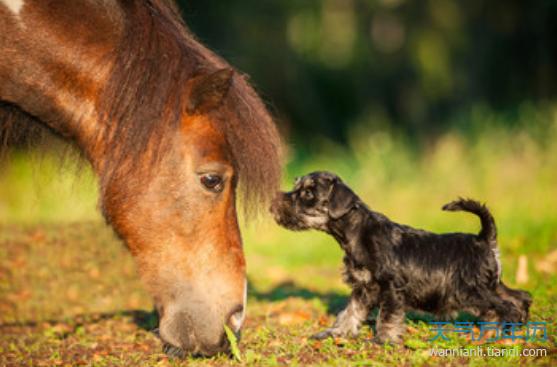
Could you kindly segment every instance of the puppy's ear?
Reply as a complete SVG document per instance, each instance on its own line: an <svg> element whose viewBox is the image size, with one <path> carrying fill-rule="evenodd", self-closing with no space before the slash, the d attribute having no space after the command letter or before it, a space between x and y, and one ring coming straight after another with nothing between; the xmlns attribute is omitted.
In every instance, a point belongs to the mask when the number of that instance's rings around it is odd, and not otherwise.
<svg viewBox="0 0 557 367"><path fill-rule="evenodd" d="M340 218L346 214L353 206L355 202L355 195L346 185L341 182L334 182L329 199L329 216L334 219Z"/></svg>

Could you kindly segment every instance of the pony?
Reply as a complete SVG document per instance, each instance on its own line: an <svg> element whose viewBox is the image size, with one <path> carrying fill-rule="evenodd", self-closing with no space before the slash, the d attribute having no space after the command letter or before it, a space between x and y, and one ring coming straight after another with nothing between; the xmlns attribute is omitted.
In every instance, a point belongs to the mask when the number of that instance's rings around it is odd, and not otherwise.
<svg viewBox="0 0 557 367"><path fill-rule="evenodd" d="M75 146L97 175L100 189L99 206L105 219L127 246L137 263L139 275L152 296L160 319L158 331L168 355L192 354L208 356L229 350L224 325L239 334L245 315L247 283L243 247L238 224L236 202L240 199L249 219L267 204L278 187L282 162L280 137L270 114L245 76L199 42L185 24L175 3L169 0L0 0L0 146L4 148L30 140L48 130Z"/></svg>

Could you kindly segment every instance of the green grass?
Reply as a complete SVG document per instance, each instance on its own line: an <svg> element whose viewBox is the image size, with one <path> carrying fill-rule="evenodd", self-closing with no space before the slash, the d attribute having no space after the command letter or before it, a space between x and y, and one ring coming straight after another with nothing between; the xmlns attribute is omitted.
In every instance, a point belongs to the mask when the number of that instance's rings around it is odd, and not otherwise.
<svg viewBox="0 0 557 367"><path fill-rule="evenodd" d="M469 196L487 202L497 219L504 272L503 277L507 284L530 290L534 297L531 320L548 322L550 334L549 342L496 347L507 348L541 347L547 350L547 357L433 357L429 355L431 330L419 317L410 317L404 347L377 346L370 343L374 328L365 325L358 340L310 341L307 336L329 325L345 303L349 290L340 280L342 252L329 236L315 232L293 233L278 227L267 218L256 224L244 225L243 232L249 275L248 316L239 346L241 361L222 356L206 359L168 360L161 352L160 342L148 331L157 325L151 301L139 282L131 256L103 223L96 209L96 190L93 175L85 169L77 181L72 171L60 169L55 158L30 159L29 153L15 153L0 172L0 365L70 365L81 364L95 366L164 365L290 365L294 366L317 365L514 365L518 364L553 365L557 362L556 332L557 263L548 262L548 255L557 250L557 120L550 112L542 117L528 110L521 118L523 127L531 120L543 128L499 129L495 120L501 117L485 113L473 117L474 125L482 128L453 131L419 143L395 132L375 131L363 128L353 132L348 149L323 140L311 142L317 148L305 157L296 156L288 166L284 187L288 189L294 176L318 169L338 172L370 206L397 221L433 231L478 231L478 219L469 214L441 212L441 206L459 196ZM519 255L527 256L529 281L517 286L515 277ZM453 338L439 347L476 347L467 340Z"/></svg>

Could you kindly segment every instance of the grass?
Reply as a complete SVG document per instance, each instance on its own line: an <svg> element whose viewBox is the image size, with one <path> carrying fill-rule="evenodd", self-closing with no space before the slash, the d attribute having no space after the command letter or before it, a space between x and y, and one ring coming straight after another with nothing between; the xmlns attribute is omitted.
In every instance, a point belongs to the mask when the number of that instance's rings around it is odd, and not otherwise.
<svg viewBox="0 0 557 367"><path fill-rule="evenodd" d="M400 222L435 231L478 231L477 219L471 215L442 212L439 207L458 196L470 196L487 202L497 219L504 271L503 278L508 284L529 290L535 296L530 320L548 322L549 341L509 345L495 344L499 348L543 348L548 352L546 357L430 357L430 347L473 348L477 345L452 335L449 341L437 345L428 341L433 335L426 318L410 315L403 347L377 346L368 342L373 334L373 322L365 326L357 340L310 341L307 336L333 323L335 314L344 306L349 290L340 280L341 251L333 240L320 232L295 233L279 228L268 220L243 228L249 278L248 315L236 359L225 356L203 359L169 360L161 352L161 345L151 331L157 324L150 299L139 282L132 258L104 224L96 209L96 190L92 174L85 170L77 181L71 170L60 169L53 158L32 159L25 153L15 153L0 172L0 365L88 365L92 366L169 365L221 366L306 365L513 365L519 364L554 365L557 361L556 317L557 291L557 261L551 262L557 248L557 120L551 111L541 115L536 111L528 110L519 115L520 124L514 129L500 129L496 120L503 117L485 111L469 117L479 129L455 130L420 143L396 132L377 131L361 128L353 132L347 149L324 140L312 142L317 148L308 157L293 156L284 185L288 187L293 177L319 168L338 172L371 207ZM525 284L516 285L517 262L520 255L526 256L528 263L528 279Z"/></svg>

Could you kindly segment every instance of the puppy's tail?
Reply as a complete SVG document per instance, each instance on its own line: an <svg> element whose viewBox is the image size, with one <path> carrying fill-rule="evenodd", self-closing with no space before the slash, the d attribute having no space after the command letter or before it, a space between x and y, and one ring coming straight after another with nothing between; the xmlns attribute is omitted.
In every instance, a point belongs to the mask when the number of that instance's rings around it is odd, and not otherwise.
<svg viewBox="0 0 557 367"><path fill-rule="evenodd" d="M494 219L487 207L483 204L471 199L458 198L459 199L443 206L442 210L449 211L466 211L477 215L481 221L482 228L479 234L479 238L488 242L491 247L496 247L497 230Z"/></svg>

